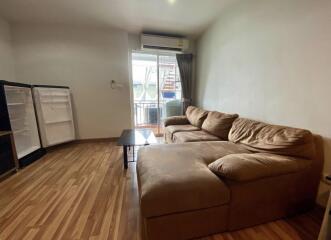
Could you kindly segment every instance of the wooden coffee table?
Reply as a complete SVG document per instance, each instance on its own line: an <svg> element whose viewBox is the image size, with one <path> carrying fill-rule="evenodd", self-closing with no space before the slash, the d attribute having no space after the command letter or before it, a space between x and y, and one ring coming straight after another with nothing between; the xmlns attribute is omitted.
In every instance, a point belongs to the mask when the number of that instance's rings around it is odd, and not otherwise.
<svg viewBox="0 0 331 240"><path fill-rule="evenodd" d="M127 169L128 167L128 155L127 153L128 147L133 147L133 161L134 159L134 147L137 146L142 146L157 143L157 141L153 132L149 129L126 129L124 130L123 130L121 135L117 143L118 146L123 146L123 152L124 168Z"/></svg>

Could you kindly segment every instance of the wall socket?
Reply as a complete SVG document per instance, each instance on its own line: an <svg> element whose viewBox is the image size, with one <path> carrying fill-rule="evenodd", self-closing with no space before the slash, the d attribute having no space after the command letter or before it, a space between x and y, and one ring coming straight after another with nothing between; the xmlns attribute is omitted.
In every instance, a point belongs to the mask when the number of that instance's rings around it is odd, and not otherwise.
<svg viewBox="0 0 331 240"><path fill-rule="evenodd" d="M111 89L119 89L123 88L123 84L119 83L116 81L115 80L111 80L110 83Z"/></svg>

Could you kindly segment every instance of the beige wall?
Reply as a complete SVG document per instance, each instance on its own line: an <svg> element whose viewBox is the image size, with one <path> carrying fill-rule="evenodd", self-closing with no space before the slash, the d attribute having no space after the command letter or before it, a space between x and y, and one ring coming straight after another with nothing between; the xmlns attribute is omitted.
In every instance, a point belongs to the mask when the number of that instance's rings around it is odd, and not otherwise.
<svg viewBox="0 0 331 240"><path fill-rule="evenodd" d="M8 23L0 18L0 79L3 80L11 80L11 81L15 80L14 62L12 49L11 40L11 36L10 27Z"/></svg>
<svg viewBox="0 0 331 240"><path fill-rule="evenodd" d="M231 6L224 10L217 22L208 29L199 40L198 47L198 66L196 99L197 104L207 109L239 113L242 117L246 117L273 123L305 128L323 136L325 141L325 161L324 172L331 174L331 29L331 0L283 0L275 1L253 0L251 1L239 1ZM321 194L326 189L326 185L322 185Z"/></svg>
<svg viewBox="0 0 331 240"><path fill-rule="evenodd" d="M128 34L124 31L113 29L101 29L77 27L30 25L12 25L13 42L15 61L16 79L20 82L35 84L65 85L71 88L73 97L74 109L77 125L78 139L115 137L119 136L122 130L131 126L130 99L128 59ZM113 90L110 85L111 79L122 84L123 88Z"/></svg>

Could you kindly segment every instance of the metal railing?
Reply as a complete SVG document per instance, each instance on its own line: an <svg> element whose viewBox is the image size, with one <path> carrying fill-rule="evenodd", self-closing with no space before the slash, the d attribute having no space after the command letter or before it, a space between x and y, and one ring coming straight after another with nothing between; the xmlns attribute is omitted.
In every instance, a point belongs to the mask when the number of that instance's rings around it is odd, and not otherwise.
<svg viewBox="0 0 331 240"><path fill-rule="evenodd" d="M135 125L136 127L143 126L157 126L161 123L160 122L158 115L162 116L163 108L164 104L161 101L159 105L160 107L159 111L157 102L153 101L134 101L134 115Z"/></svg>

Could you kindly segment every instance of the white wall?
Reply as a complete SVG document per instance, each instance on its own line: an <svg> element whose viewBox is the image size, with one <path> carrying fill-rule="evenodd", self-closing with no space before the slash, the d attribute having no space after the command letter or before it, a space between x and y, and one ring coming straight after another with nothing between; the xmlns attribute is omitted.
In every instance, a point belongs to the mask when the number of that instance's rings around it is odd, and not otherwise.
<svg viewBox="0 0 331 240"><path fill-rule="evenodd" d="M113 29L101 29L77 27L30 25L12 25L13 40L16 74L17 81L33 84L65 85L70 87L72 91L76 121L78 130L79 139L118 137L123 129L131 126L130 99L128 59L128 34L124 31ZM121 84L125 87L113 91L110 86L111 79Z"/></svg>
<svg viewBox="0 0 331 240"><path fill-rule="evenodd" d="M14 61L12 50L11 40L11 36L10 27L8 23L0 18L0 79L3 80L15 80Z"/></svg>
<svg viewBox="0 0 331 240"><path fill-rule="evenodd" d="M280 0L276 1L252 0L250 1L238 1L223 11L217 22L210 27L199 40L198 47L198 66L196 99L197 104L207 109L235 113L239 113L241 116L273 123L310 129L314 133L321 134L325 141L325 164L324 171L331 174L331 29L331 0ZM321 193L327 188L323 184Z"/></svg>

